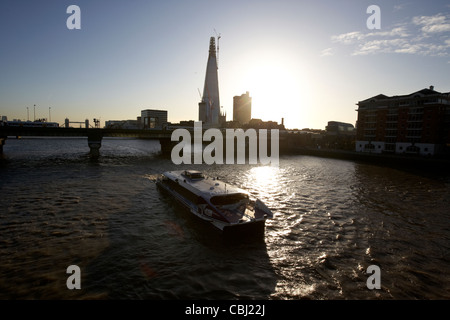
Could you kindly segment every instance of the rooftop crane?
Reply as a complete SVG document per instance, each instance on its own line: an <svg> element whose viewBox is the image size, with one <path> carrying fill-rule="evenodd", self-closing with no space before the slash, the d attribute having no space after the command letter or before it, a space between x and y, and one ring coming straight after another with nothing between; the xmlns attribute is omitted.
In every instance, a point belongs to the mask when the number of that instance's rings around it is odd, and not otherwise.
<svg viewBox="0 0 450 320"><path fill-rule="evenodd" d="M216 54L217 64L217 68L218 70L219 60L219 41L221 37L221 36L220 32L217 36L217 33L215 29L214 30L217 40L217 48L216 52L217 50Z"/></svg>

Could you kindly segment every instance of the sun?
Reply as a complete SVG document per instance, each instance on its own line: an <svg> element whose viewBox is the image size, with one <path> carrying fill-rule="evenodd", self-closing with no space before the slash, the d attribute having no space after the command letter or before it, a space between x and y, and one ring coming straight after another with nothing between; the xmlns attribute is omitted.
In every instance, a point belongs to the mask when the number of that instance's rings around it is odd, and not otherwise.
<svg viewBox="0 0 450 320"><path fill-rule="evenodd" d="M294 124L301 116L301 105L305 97L302 96L304 87L298 74L281 63L273 63L269 64L261 63L249 70L247 74L246 85L248 86L250 95L252 98L252 118L262 119L264 121L275 121L279 123L284 119L285 125L289 124Z"/></svg>

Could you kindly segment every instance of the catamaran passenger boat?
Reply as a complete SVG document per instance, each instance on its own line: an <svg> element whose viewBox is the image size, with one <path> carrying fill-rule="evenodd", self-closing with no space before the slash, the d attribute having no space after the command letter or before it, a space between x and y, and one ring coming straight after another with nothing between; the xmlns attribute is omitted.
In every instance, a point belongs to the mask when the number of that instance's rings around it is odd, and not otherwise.
<svg viewBox="0 0 450 320"><path fill-rule="evenodd" d="M227 233L234 231L244 232L249 231L264 232L266 218L273 218L273 214L267 206L258 199L252 199L247 191L214 178L204 175L202 172L194 170L184 170L182 171L171 171L165 172L157 179L156 184L170 194L189 210L194 215L210 223L217 228Z"/></svg>

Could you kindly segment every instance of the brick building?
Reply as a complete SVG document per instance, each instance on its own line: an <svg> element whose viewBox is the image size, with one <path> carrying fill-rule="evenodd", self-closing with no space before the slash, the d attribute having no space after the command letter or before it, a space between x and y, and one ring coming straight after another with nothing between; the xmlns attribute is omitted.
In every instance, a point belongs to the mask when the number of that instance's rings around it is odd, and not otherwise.
<svg viewBox="0 0 450 320"><path fill-rule="evenodd" d="M448 153L450 146L450 92L444 93L435 91L433 86L407 95L395 96L388 96L381 94L362 101L358 102L358 113L356 143L356 151L363 152L432 155Z"/></svg>

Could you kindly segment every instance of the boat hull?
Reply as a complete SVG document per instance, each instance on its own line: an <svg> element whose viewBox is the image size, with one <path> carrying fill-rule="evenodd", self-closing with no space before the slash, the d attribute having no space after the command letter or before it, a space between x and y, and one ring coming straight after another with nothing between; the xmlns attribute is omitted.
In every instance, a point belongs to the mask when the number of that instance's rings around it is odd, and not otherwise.
<svg viewBox="0 0 450 320"><path fill-rule="evenodd" d="M159 188L169 195L175 198L178 204L182 205L190 214L196 218L213 226L217 230L218 230L228 237L254 237L263 236L265 232L265 223L266 219L263 219L232 224L217 220L198 214L195 207L192 206L183 199L183 197L176 192L167 187L159 181L157 181L156 184Z"/></svg>
<svg viewBox="0 0 450 320"><path fill-rule="evenodd" d="M257 221L239 224L231 225L224 227L223 232L225 236L230 237L238 237L253 238L260 237L264 236L265 232L265 220L261 220Z"/></svg>

